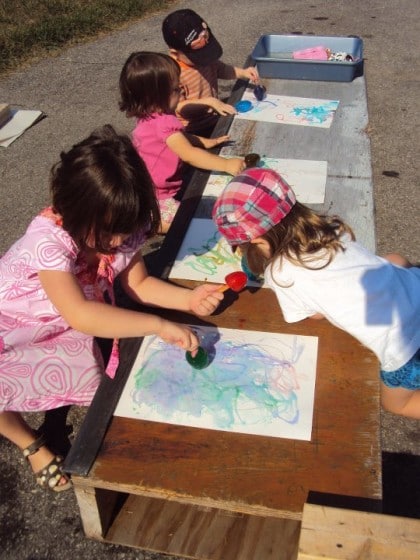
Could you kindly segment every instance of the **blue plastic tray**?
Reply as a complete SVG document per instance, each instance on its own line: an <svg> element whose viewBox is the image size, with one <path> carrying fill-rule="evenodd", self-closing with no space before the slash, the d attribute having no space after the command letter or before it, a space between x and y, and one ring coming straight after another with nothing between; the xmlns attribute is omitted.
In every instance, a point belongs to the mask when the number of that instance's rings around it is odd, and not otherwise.
<svg viewBox="0 0 420 560"><path fill-rule="evenodd" d="M262 35L258 41L252 53L252 57L256 63L261 78L280 78L284 79L328 81L349 82L359 76L363 75L363 40L357 37L343 37L295 35ZM324 46L334 52L345 52L352 55L354 61L342 61L296 60L291 56L294 51L318 46Z"/></svg>

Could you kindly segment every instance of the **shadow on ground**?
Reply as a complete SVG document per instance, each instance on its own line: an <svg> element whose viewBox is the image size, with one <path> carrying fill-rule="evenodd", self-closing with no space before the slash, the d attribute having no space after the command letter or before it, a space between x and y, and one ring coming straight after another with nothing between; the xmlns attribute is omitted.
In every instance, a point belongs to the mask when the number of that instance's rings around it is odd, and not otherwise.
<svg viewBox="0 0 420 560"><path fill-rule="evenodd" d="M383 452L382 456L383 468L383 513L399 516L411 517L420 519L420 487L418 483L420 468L420 456L403 453L387 452Z"/></svg>

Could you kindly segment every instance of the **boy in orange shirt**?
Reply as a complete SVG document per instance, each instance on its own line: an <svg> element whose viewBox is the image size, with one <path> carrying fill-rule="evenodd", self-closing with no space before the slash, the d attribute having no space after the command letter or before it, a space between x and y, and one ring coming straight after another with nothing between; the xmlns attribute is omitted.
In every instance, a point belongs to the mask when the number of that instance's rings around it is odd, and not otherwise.
<svg viewBox="0 0 420 560"><path fill-rule="evenodd" d="M162 23L162 31L164 39L169 48L169 53L178 63L181 69L180 83L181 89L180 99L175 112L184 125L187 132L204 136L210 135L217 121L219 115L232 115L236 113L235 107L218 100L218 79L231 80L237 79L250 80L255 83L259 83L259 77L256 67L241 68L226 64L220 60L223 53L222 47L212 33L207 23L195 12L189 9L180 9L169 14Z"/></svg>

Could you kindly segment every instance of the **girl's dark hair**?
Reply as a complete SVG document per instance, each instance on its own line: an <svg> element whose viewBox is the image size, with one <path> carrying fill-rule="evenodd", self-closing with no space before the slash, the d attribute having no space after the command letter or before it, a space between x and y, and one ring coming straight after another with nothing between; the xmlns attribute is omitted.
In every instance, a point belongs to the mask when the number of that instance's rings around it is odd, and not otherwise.
<svg viewBox="0 0 420 560"><path fill-rule="evenodd" d="M351 228L338 217L318 214L303 204L296 202L289 214L279 223L261 237L269 243L271 257L267 259L262 254L257 244L248 243L240 247L246 256L249 268L256 275L262 275L266 267L280 257L280 263L283 256L292 262L309 269L318 269L325 268L332 260L337 252L344 249L341 238L344 233L348 233L353 241L355 237ZM316 260L316 266L310 266Z"/></svg>
<svg viewBox="0 0 420 560"><path fill-rule="evenodd" d="M64 228L78 244L81 248L86 247L88 237L93 234L97 251L109 252L109 236L117 234L132 234L142 229L149 228L150 235L156 233L160 222L160 215L152 180L143 161L138 154L127 136L117 134L111 125L106 125L91 134L88 138L75 145L67 152L60 153L61 160L51 169L51 185L52 203L54 211L61 215Z"/></svg>
<svg viewBox="0 0 420 560"><path fill-rule="evenodd" d="M119 104L120 110L125 112L128 117L146 118L155 112L162 113L171 113L170 100L173 91L175 82L179 79L180 69L175 60L168 55L146 51L131 53L124 65L120 75L119 84L121 99Z"/></svg>

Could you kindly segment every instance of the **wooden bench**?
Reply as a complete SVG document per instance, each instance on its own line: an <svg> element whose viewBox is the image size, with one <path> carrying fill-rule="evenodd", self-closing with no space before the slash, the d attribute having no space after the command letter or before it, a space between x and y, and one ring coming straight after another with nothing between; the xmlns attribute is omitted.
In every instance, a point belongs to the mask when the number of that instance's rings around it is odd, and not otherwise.
<svg viewBox="0 0 420 560"><path fill-rule="evenodd" d="M209 318L208 323L220 327L317 336L319 341L312 440L304 441L230 433L115 417L113 413L142 340L123 340L121 346L122 359L115 381L104 378L66 462L66 468L71 472L86 535L99 540L203 560L292 560L297 558L302 512L310 491L372 499L380 510L381 472L378 364L374 355L351 337L324 321L305 321L291 325L284 322L274 294L269 290L246 290L233 298L222 312ZM314 209L339 214L352 225L359 240L370 249L374 249L373 208L365 81L363 77L347 83L266 80L270 93L340 100L340 105L330 130L291 126L223 118L213 134L222 135L228 130L235 143L231 148L232 155L254 152L273 157L329 161L325 201ZM197 170L192 178L179 211L157 257L151 254L149 262L152 273L167 277L192 217L209 216L209 206L201 197L208 175ZM184 322L192 322L191 315L162 311L163 316ZM242 96L241 84L237 84L231 98L232 104ZM176 281L182 285L193 286L193 281Z"/></svg>

